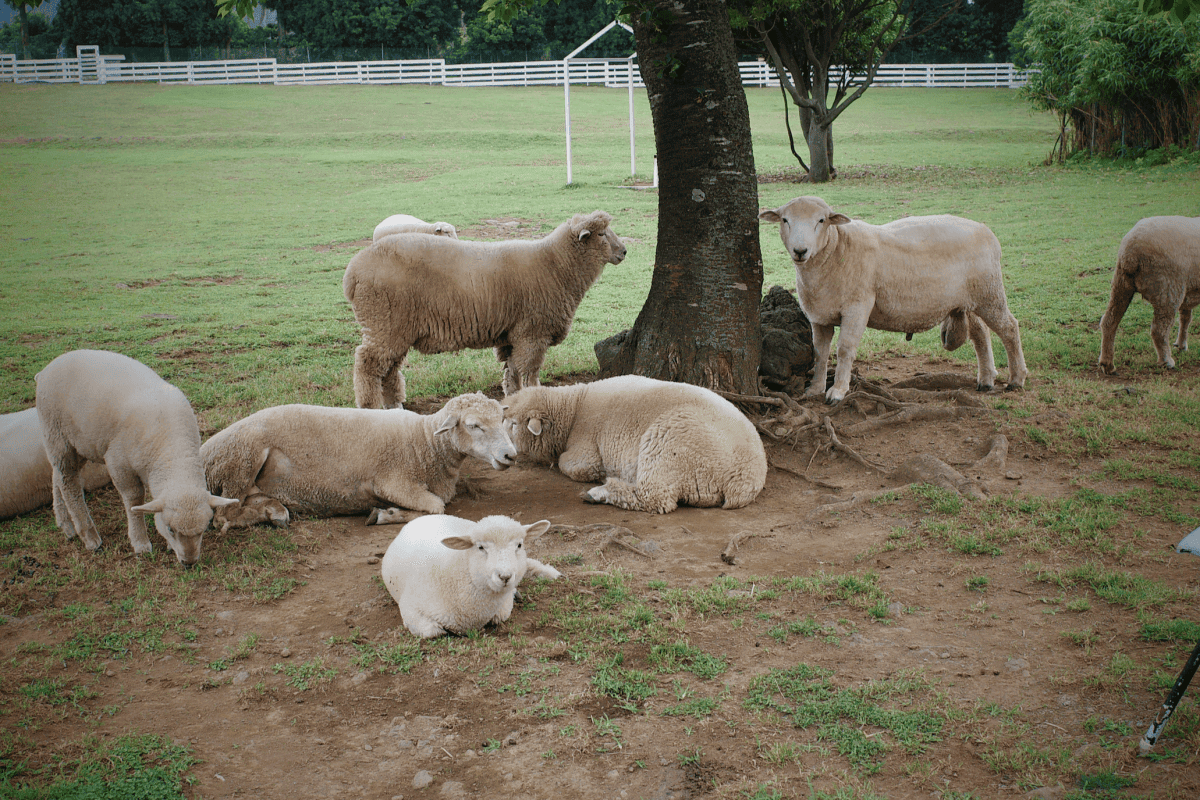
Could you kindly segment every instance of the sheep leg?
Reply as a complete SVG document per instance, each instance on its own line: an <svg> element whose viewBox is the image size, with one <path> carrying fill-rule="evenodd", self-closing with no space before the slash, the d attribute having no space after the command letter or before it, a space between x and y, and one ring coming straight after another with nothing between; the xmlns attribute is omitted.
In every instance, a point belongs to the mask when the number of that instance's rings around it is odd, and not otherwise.
<svg viewBox="0 0 1200 800"><path fill-rule="evenodd" d="M1005 390L1011 391L1023 388L1028 373L1023 354L1018 321L1008 308L1006 302L997 309L979 309L976 313L1000 338L1006 350L1009 372L1009 380Z"/></svg>
<svg viewBox="0 0 1200 800"><path fill-rule="evenodd" d="M579 482L599 482L605 479L605 472L600 454L595 447L584 447L576 445L563 452L558 461L558 467L563 474L572 480Z"/></svg>
<svg viewBox="0 0 1200 800"><path fill-rule="evenodd" d="M52 489L55 519L59 526L64 532L68 540L78 535L89 551L94 551L102 545L102 540L97 530L86 503L81 477L78 470L72 471L69 465L64 469L56 464L52 470Z"/></svg>
<svg viewBox="0 0 1200 800"><path fill-rule="evenodd" d="M1188 351L1188 329L1191 322L1193 307L1181 307L1179 313L1179 321L1180 327L1176 338L1175 347L1178 351Z"/></svg>
<svg viewBox="0 0 1200 800"><path fill-rule="evenodd" d="M976 354L977 362L977 380L976 387L977 391L984 392L990 391L993 387L997 374L991 342L991 331L976 314L968 313L968 334Z"/></svg>
<svg viewBox="0 0 1200 800"><path fill-rule="evenodd" d="M834 329L834 325L820 325L816 323L811 323L814 351L813 376L811 384L803 396L805 398L816 398L825 396L828 364Z"/></svg>
<svg viewBox="0 0 1200 800"><path fill-rule="evenodd" d="M1159 363L1164 365L1168 368L1174 368L1175 364L1169 344L1169 335L1176 316L1177 306L1173 304L1159 303L1154 306L1154 313L1151 328L1151 338L1158 355Z"/></svg>
<svg viewBox="0 0 1200 800"><path fill-rule="evenodd" d="M407 350L397 359L377 346L365 343L356 348L353 381L356 405L360 408L384 408L384 398L383 381L392 369L399 369L395 364L402 363ZM398 402L403 403L403 380L401 375L397 390Z"/></svg>
<svg viewBox="0 0 1200 800"><path fill-rule="evenodd" d="M395 480L375 488L374 492L382 507L396 507L420 512L424 514L442 514L445 510L445 501L439 496L416 484Z"/></svg>
<svg viewBox="0 0 1200 800"><path fill-rule="evenodd" d="M668 513L675 510L678 505L677 499L664 492L651 493L640 489L635 485L611 476L604 484L586 491L582 496L585 502L613 505L622 509L658 513Z"/></svg>
<svg viewBox="0 0 1200 800"><path fill-rule="evenodd" d="M447 633L446 629L430 617L410 609L407 613L402 610L402 619L408 630L416 636L422 638L435 638Z"/></svg>
<svg viewBox="0 0 1200 800"><path fill-rule="evenodd" d="M527 566L525 576L526 577L532 576L549 580L555 580L563 575L556 569L537 560L532 558L527 558L526 561Z"/></svg>
<svg viewBox="0 0 1200 800"><path fill-rule="evenodd" d="M131 511L134 507L142 505L145 497L145 490L142 481L134 471L123 466L115 467L110 464L109 469L113 484L122 498L127 515L128 535L135 553L147 554L152 552L152 545L148 534L144 513Z"/></svg>
<svg viewBox="0 0 1200 800"><path fill-rule="evenodd" d="M1098 365L1105 374L1115 374L1114 357L1114 344L1116 331L1136 291L1133 278L1118 267L1113 276L1109 302L1100 323L1101 343Z"/></svg>
<svg viewBox="0 0 1200 800"><path fill-rule="evenodd" d="M402 408L406 397L406 384L402 369L406 364L402 362L395 362L381 380L383 408Z"/></svg>
<svg viewBox="0 0 1200 800"><path fill-rule="evenodd" d="M506 396L526 387L540 385L539 375L549 344L546 340L522 340L513 343L511 354L505 363L505 369L503 389Z"/></svg>
<svg viewBox="0 0 1200 800"><path fill-rule="evenodd" d="M838 338L837 361L834 384L825 394L827 404L834 405L839 404L848 392L853 364L860 341L865 331L871 309L870 306L859 305L843 310Z"/></svg>

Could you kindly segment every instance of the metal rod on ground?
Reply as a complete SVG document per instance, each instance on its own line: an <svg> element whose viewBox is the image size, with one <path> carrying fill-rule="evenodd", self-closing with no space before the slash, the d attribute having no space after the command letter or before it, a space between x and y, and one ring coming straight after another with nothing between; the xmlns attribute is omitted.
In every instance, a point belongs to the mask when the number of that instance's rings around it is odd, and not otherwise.
<svg viewBox="0 0 1200 800"><path fill-rule="evenodd" d="M1198 641L1189 658L1157 716L1139 743L1139 754L1146 755L1152 749L1169 719L1182 697L1197 669L1200 665L1200 643Z"/></svg>

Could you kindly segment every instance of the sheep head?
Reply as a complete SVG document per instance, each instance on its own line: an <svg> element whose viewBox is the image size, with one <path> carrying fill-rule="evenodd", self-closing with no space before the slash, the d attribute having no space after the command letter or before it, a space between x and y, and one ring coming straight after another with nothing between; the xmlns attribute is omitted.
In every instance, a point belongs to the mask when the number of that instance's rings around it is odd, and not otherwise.
<svg viewBox="0 0 1200 800"><path fill-rule="evenodd" d="M851 222L850 218L835 212L823 199L813 196L803 196L773 210L761 210L758 219L780 224L780 234L785 250L798 267L811 259L825 248L829 241L831 228Z"/></svg>
<svg viewBox="0 0 1200 800"><path fill-rule="evenodd" d="M578 242L585 247L597 246L607 248L606 263L618 264L623 261L627 253L625 245L610 227L612 218L607 212L597 210L587 215L575 215L571 222L571 230Z"/></svg>
<svg viewBox="0 0 1200 800"><path fill-rule="evenodd" d="M439 413L444 415L434 433L434 437L443 436L447 437L456 451L489 463L494 469L503 470L514 464L517 451L505 425L503 409L498 401L488 398L481 393L476 393L452 398Z"/></svg>
<svg viewBox="0 0 1200 800"><path fill-rule="evenodd" d="M505 398L504 415L508 431L519 452L528 455L538 462L552 464L565 448L574 416L568 409L558 407L556 399L566 397L561 388L536 386L525 388Z"/></svg>
<svg viewBox="0 0 1200 800"><path fill-rule="evenodd" d="M482 518L468 535L447 537L441 540L442 545L454 550L465 551L470 582L480 591L495 593L514 592L525 575L527 567L526 543L540 537L552 524L546 519L524 526L507 516L495 515Z"/></svg>
<svg viewBox="0 0 1200 800"><path fill-rule="evenodd" d="M155 528L164 538L182 564L190 566L199 560L203 535L208 528L213 517L213 509L235 504L239 501L207 494L189 493L170 497L156 498L150 502L130 509L133 513L154 513Z"/></svg>

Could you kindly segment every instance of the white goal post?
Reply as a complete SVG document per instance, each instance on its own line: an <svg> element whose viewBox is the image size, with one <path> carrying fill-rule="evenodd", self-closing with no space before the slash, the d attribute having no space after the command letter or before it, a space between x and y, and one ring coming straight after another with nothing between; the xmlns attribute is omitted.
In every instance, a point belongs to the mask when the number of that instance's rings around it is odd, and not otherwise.
<svg viewBox="0 0 1200 800"><path fill-rule="evenodd" d="M572 161L570 94L570 61L592 44L618 25L633 34L632 27L618 21L612 21L563 59L565 112L566 116L565 130L566 146L567 184L573 183ZM627 58L628 72L629 124L630 140L630 175L636 173L634 115L634 61L637 57L635 52Z"/></svg>

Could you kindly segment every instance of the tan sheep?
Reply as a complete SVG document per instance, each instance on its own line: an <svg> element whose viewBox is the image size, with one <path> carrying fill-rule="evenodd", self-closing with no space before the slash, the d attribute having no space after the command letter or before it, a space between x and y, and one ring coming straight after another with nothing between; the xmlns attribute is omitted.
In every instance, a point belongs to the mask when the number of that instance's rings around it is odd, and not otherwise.
<svg viewBox="0 0 1200 800"><path fill-rule="evenodd" d="M1177 312L1180 324L1174 347L1182 351L1188 350L1188 331L1194 307L1200 304L1200 217L1158 216L1141 220L1122 238L1112 279L1110 300L1100 324L1101 336L1099 366L1106 374L1114 374L1114 342L1117 329L1135 293L1139 293L1154 309L1150 336L1158 356L1158 363L1170 368L1176 367L1168 340Z"/></svg>
<svg viewBox="0 0 1200 800"><path fill-rule="evenodd" d="M35 408L0 416L0 520L35 510L52 502L52 469L45 452L40 421ZM81 477L85 491L92 491L110 483L108 472L103 464L88 462L82 468Z"/></svg>
<svg viewBox="0 0 1200 800"><path fill-rule="evenodd" d="M424 233L458 239L457 232L454 226L446 222L427 223L413 216L404 214L398 214L390 216L377 225L373 233L373 241L377 241L385 236L401 233Z"/></svg>
<svg viewBox="0 0 1200 800"><path fill-rule="evenodd" d="M576 216L539 241L464 242L437 236L389 236L374 243L353 257L346 268L342 288L362 329L362 342L355 353L354 384L356 405L362 408L385 408L404 404L405 382L401 371L410 348L426 354L492 347L504 367L503 389L506 395L538 383L538 374L548 348L562 342L569 332L577 306L608 263L619 264L626 256L626 248L610 227L611 216L602 211Z"/></svg>
<svg viewBox="0 0 1200 800"><path fill-rule="evenodd" d="M258 493L280 500L291 513L324 516L367 514L378 507L396 506L413 512L404 517L392 515L382 522L401 522L421 514L440 514L454 496L462 462L471 455L500 470L513 464L517 452L507 432L500 403L475 392L450 399L440 411L426 416L402 409L381 410L288 405L261 410L233 424L206 441L200 451L210 488L241 500Z"/></svg>
<svg viewBox="0 0 1200 800"><path fill-rule="evenodd" d="M989 329L995 331L1005 345L1010 370L1009 389L1022 388L1027 376L1017 321L1008 308L1002 278L1000 244L990 229L980 223L949 215L904 218L878 227L837 213L820 197L798 197L777 209L760 211L759 219L778 224L785 249L795 265L799 303L812 324L815 355L813 379L805 397L825 397L827 403L839 403L848 391L856 349L866 328L910 333L925 331L941 323L943 346L953 350L969 337L975 347L978 363L977 386L981 392L992 389L996 376ZM840 327L834 384L826 390L826 372L834 328Z"/></svg>
<svg viewBox="0 0 1200 800"><path fill-rule="evenodd" d="M604 482L584 493L583 500L654 513L670 513L680 504L702 507L740 508L752 502L765 485L767 462L763 445L752 423L728 401L705 388L628 375L588 383L557 387L528 387L506 399L505 416L518 449L543 463L556 464L565 476L580 482Z"/></svg>

